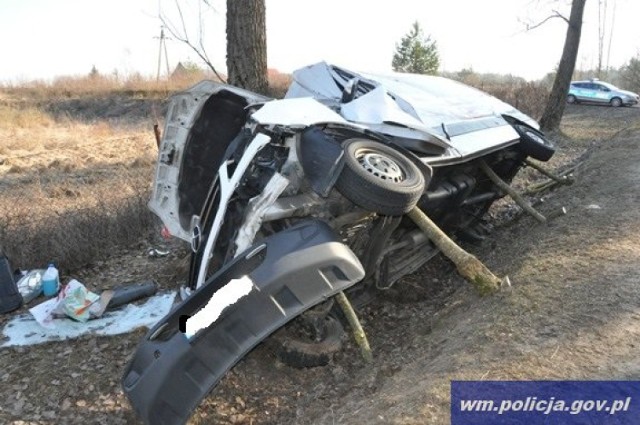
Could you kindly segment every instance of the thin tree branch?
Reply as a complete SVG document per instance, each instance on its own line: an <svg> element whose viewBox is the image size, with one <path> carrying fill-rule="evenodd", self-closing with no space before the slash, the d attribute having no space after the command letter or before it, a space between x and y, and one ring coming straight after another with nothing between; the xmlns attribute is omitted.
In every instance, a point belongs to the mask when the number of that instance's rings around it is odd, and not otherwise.
<svg viewBox="0 0 640 425"><path fill-rule="evenodd" d="M530 31L537 28L541 26L550 20L555 18L559 18L563 20L568 24L570 24L570 23L569 19L557 11L553 10L553 14L547 17L541 21L537 23L532 25L528 24L526 24L526 31Z"/></svg>
<svg viewBox="0 0 640 425"><path fill-rule="evenodd" d="M199 35L197 45L192 42L189 38L186 22L178 0L175 0L175 4L180 20L182 31L178 30L176 26L164 15L160 11L158 17L161 22L166 28L173 38L185 44L194 51L197 55L212 71L221 82L226 83L226 80L221 76L213 65L204 46L203 39L203 33L202 11L200 6L198 19L199 29L198 27ZM208 5L207 1L203 2Z"/></svg>

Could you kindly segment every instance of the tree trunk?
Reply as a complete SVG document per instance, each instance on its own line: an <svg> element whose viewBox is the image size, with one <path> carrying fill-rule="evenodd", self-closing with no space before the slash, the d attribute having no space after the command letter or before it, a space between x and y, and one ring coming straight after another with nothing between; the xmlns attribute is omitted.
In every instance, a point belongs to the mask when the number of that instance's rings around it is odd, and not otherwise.
<svg viewBox="0 0 640 425"><path fill-rule="evenodd" d="M586 0L573 0L564 47L562 55L556 76L546 107L540 122L542 130L558 130L565 108L566 99L575 65L580 42L583 14Z"/></svg>
<svg viewBox="0 0 640 425"><path fill-rule="evenodd" d="M227 0L227 12L226 16L227 28L227 57L228 83L259 93L266 94L268 90L267 73L266 26L266 16L265 0Z"/></svg>

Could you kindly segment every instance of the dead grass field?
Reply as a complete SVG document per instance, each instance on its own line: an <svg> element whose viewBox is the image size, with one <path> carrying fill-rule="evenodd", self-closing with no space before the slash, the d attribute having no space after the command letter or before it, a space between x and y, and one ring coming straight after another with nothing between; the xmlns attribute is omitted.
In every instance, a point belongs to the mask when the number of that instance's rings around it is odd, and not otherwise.
<svg viewBox="0 0 640 425"><path fill-rule="evenodd" d="M20 96L16 93L4 93L0 101L0 245L16 265L25 268L41 267L52 259L65 269L79 267L106 253L114 246L135 241L147 232L152 222L146 207L157 151L152 131L152 117L123 118L116 122L105 119L87 120L68 104L69 98L51 98L45 103L27 91ZM110 112L108 107L92 111L96 116ZM160 105L162 99L155 98L140 101ZM82 103L84 94L71 99Z"/></svg>

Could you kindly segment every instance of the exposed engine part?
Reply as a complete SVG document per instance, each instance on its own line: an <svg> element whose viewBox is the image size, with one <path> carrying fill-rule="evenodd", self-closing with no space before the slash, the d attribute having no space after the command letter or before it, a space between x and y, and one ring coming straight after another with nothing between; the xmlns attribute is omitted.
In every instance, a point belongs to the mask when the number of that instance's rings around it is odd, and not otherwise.
<svg viewBox="0 0 640 425"><path fill-rule="evenodd" d="M263 221L266 210L271 207L276 200L289 184L289 180L281 174L276 172L265 187L265 188L259 195L252 198L249 202L245 210L245 217L242 225L238 228L235 240L235 257L246 249L253 243L255 236L258 232Z"/></svg>
<svg viewBox="0 0 640 425"><path fill-rule="evenodd" d="M466 174L460 174L449 177L445 180L440 182L435 188L428 190L423 199L422 203L430 207L438 207L444 202L450 202L452 197L459 197L463 198L469 194L473 190L476 185L476 180L473 176Z"/></svg>
<svg viewBox="0 0 640 425"><path fill-rule="evenodd" d="M464 200L462 203L463 206L475 204L479 203L493 200L498 199L501 195L495 192L486 192L488 193L484 193L472 196Z"/></svg>
<svg viewBox="0 0 640 425"><path fill-rule="evenodd" d="M400 278L416 271L432 258L440 252L429 242L424 242L423 244L412 247L407 247L397 251L394 251L385 256L380 266L380 277L376 282L376 289L385 290L391 288Z"/></svg>
<svg viewBox="0 0 640 425"><path fill-rule="evenodd" d="M388 243L391 236L401 222L401 217L382 216L376 223L371 233L370 240L367 251L364 258L365 264L365 279L373 276L377 276L379 263L382 261L385 247Z"/></svg>
<svg viewBox="0 0 640 425"><path fill-rule="evenodd" d="M264 220L265 222L298 216L307 216L312 214L324 206L327 200L324 200L314 193L303 193L303 194L292 196L279 198L265 211Z"/></svg>

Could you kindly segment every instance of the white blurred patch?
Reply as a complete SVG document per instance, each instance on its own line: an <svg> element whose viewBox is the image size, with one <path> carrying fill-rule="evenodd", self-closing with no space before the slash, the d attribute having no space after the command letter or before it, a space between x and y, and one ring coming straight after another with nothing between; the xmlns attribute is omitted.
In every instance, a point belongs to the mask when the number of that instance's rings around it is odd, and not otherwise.
<svg viewBox="0 0 640 425"><path fill-rule="evenodd" d="M250 293L254 287L252 280L248 276L244 276L238 279L234 279L214 293L207 305L200 310L186 321L185 326L185 335L189 338L193 337L196 333L214 323L220 316L224 309L236 303L242 298Z"/></svg>

